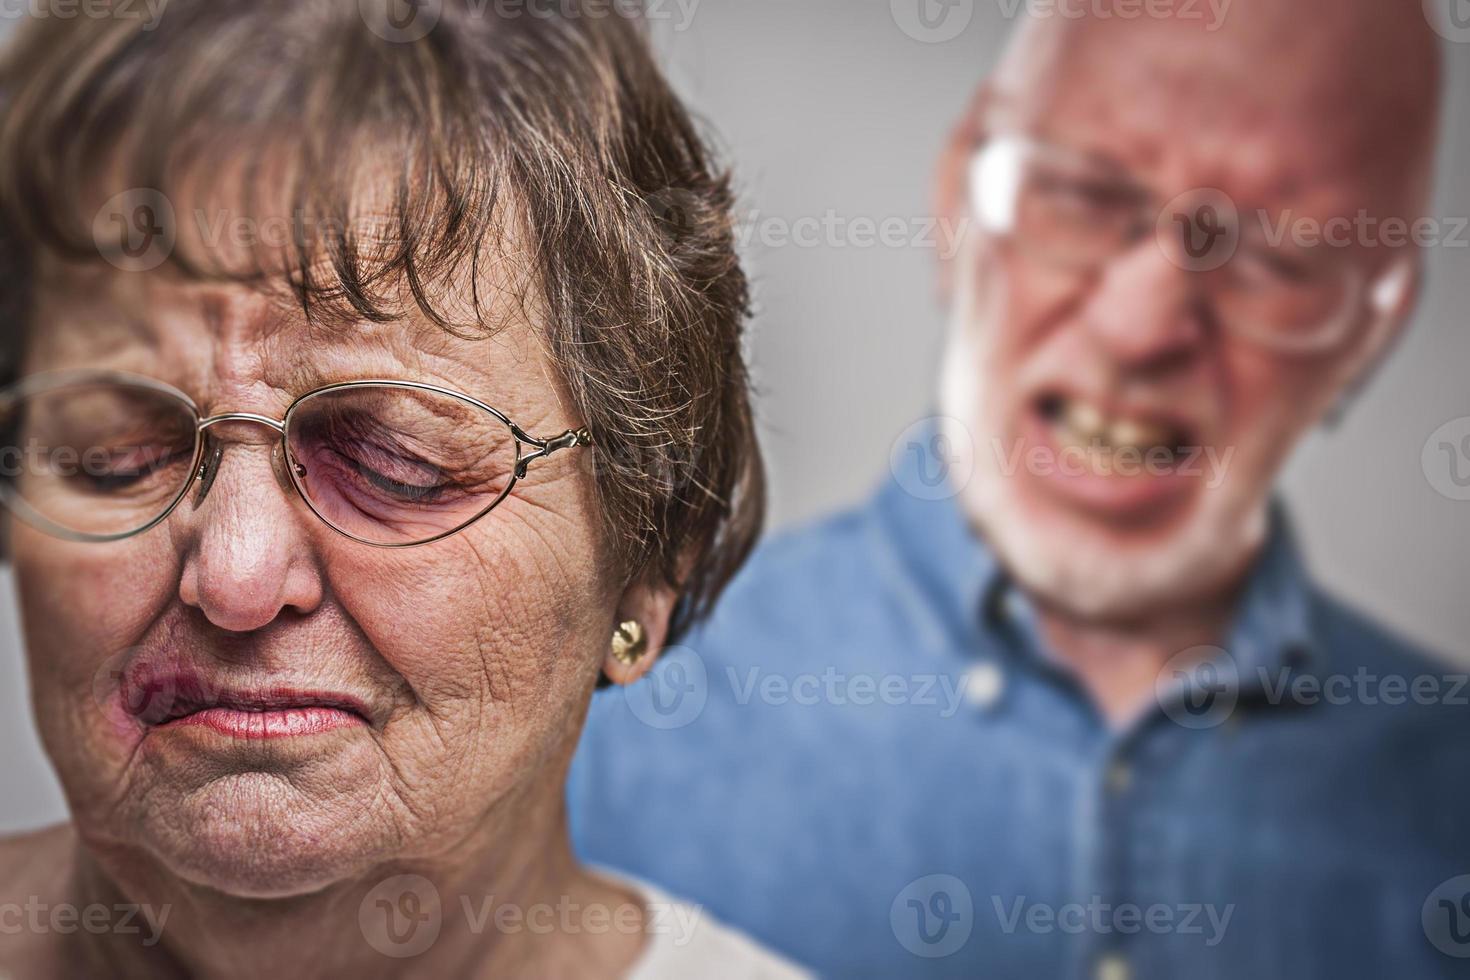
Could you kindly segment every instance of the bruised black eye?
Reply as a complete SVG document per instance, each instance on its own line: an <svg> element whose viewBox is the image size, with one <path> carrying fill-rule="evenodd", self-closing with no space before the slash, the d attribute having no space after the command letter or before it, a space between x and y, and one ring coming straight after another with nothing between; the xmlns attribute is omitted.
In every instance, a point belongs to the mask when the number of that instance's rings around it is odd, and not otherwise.
<svg viewBox="0 0 1470 980"><path fill-rule="evenodd" d="M442 496L452 485L451 481L444 479L437 482L413 482L406 478L396 479L387 472L383 472L363 458L381 458L383 453L349 448L333 450L347 463L370 485L390 495L411 503L429 503ZM390 461L381 462L376 465L397 472L421 468L426 469L421 462L401 460L395 464Z"/></svg>
<svg viewBox="0 0 1470 980"><path fill-rule="evenodd" d="M134 459L131 453L103 462L101 454L90 460L82 460L75 476L99 493L121 492L135 487L148 480L161 477L177 467L191 463L193 451L171 450L161 446L137 454L142 458Z"/></svg>
<svg viewBox="0 0 1470 980"><path fill-rule="evenodd" d="M408 445L410 438L372 417L349 413L315 417L297 427L295 453L305 464L314 489L325 490L329 480L334 491L363 504L362 495L372 495L384 502L427 504L443 498L455 485L454 474Z"/></svg>
<svg viewBox="0 0 1470 980"><path fill-rule="evenodd" d="M513 481L518 444L503 419L467 399L442 392L397 385L372 383L324 390L304 400L293 411L287 425L287 439L297 485L316 512L339 529L365 540L390 544L402 539L426 540L451 531L476 518L505 495Z"/></svg>

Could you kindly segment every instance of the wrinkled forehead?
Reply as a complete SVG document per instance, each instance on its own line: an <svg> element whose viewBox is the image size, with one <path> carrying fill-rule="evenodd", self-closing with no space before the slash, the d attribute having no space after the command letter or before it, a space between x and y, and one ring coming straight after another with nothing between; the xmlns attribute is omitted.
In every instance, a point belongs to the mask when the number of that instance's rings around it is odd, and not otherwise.
<svg viewBox="0 0 1470 980"><path fill-rule="evenodd" d="M343 160L348 179L341 200L304 199L293 191L300 162L288 153L244 153L225 143L175 169L165 191L129 189L127 174L105 166L77 192L77 212L94 215L95 257L77 260L43 249L36 265L24 371L103 366L158 375L194 391L247 376L284 389L302 389L312 382L387 372L399 375L458 360L470 365L482 355L473 345L515 327L532 333L544 315L533 267L514 244L520 237L499 228L514 221L508 209L474 242L440 240L430 261L415 256L411 273L404 258L441 230L445 202L429 195L405 204L401 198L402 160L392 147L366 142ZM354 302L354 291L362 292L371 309ZM303 281L317 291L303 296Z"/></svg>
<svg viewBox="0 0 1470 980"><path fill-rule="evenodd" d="M52 256L40 263L23 373L83 368L107 368L160 377L203 399L255 384L297 394L328 381L372 375L458 377L467 384L482 379L491 358L485 346L519 342L522 330L482 330L478 336L455 336L420 312L406 289L399 315L384 321L333 316L313 319L288 292L261 286L191 278L167 266L145 272L122 271L97 262L65 263Z"/></svg>
<svg viewBox="0 0 1470 980"><path fill-rule="evenodd" d="M1205 20L1157 18L1035 22L1023 29L993 83L983 125L1022 129L1108 158L1175 193L1203 186L1223 188L1245 206L1294 207L1326 214L1351 214L1360 209L1410 217L1421 205L1423 156L1433 137L1436 103L1432 68L1404 63L1414 47L1336 24L1324 29L1309 16L1295 16L1281 3L1237 1L1217 28ZM1303 11L1318 4L1304 0Z"/></svg>

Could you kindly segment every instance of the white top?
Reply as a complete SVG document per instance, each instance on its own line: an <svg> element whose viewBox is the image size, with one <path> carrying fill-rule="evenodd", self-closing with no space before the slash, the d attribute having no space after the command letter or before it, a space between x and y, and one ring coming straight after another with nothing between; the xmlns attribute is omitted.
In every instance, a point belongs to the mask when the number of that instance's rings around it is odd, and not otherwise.
<svg viewBox="0 0 1470 980"><path fill-rule="evenodd" d="M702 907L674 900L648 884L599 868L599 874L617 879L644 899L647 943L642 954L627 973L627 980L690 980L809 980L813 975L760 946L743 934L720 924Z"/></svg>

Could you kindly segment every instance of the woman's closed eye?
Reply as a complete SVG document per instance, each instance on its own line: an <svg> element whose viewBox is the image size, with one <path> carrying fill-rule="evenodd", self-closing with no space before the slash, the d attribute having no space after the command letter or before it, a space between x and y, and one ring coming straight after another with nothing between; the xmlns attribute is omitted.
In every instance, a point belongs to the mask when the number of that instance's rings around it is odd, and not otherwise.
<svg viewBox="0 0 1470 980"><path fill-rule="evenodd" d="M441 468L421 459L411 457L367 441L332 442L323 447L347 472L341 475L360 477L359 487L342 489L372 490L406 503L426 504L441 502L457 489L457 481Z"/></svg>
<svg viewBox="0 0 1470 980"><path fill-rule="evenodd" d="M140 489L152 478L181 465L189 463L193 457L193 448L156 446L152 447L138 447L125 451L112 451L104 463L94 456L83 454L74 467L66 467L60 475L77 479L89 490L109 494Z"/></svg>
<svg viewBox="0 0 1470 980"><path fill-rule="evenodd" d="M116 493L135 488L143 481L157 474L159 470L176 461L170 457L145 468L124 468L101 471L84 472L82 475L94 490L103 493Z"/></svg>
<svg viewBox="0 0 1470 980"><path fill-rule="evenodd" d="M344 456L345 461L365 480L374 487L410 503L432 503L441 498L452 486L451 482L443 481L430 483L406 482L395 478L351 456Z"/></svg>

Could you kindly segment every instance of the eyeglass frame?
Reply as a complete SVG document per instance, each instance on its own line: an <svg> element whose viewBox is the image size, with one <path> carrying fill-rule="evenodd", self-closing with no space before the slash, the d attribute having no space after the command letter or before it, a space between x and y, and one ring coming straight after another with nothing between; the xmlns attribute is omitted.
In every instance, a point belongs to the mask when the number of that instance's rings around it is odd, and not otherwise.
<svg viewBox="0 0 1470 980"><path fill-rule="evenodd" d="M96 534L71 530L42 515L19 494L5 493L5 505L13 510L24 509L30 514L20 516L43 532L68 541L83 543L108 543L131 538L151 530L169 518L196 483L204 481L200 497L206 496L221 463L217 456L212 469L206 456L207 432L213 426L229 422L258 423L274 430L280 438L274 449L292 487L314 516L329 528L354 542L382 549L403 549L435 543L461 532L483 519L506 499L525 476L531 464L567 449L594 445L588 428L570 429L552 438L533 437L502 411L466 393L434 384L397 379L375 378L333 382L305 392L291 401L280 420L259 413L229 412L205 416L191 396L171 384L148 376L106 369L79 369L30 375L0 390L0 407L13 400L87 381L140 388L173 398L186 406L195 419L195 446L189 476L159 515L136 529L115 534ZM406 388L451 397L486 412L506 426L514 439L516 460L509 481L491 503L458 526L422 540L394 543L375 542L355 535L331 522L318 508L301 484L286 437L293 412L308 400L334 391L369 388Z"/></svg>
<svg viewBox="0 0 1470 980"><path fill-rule="evenodd" d="M1320 337L1314 336L1293 341L1270 332L1233 326L1228 328L1231 333L1278 353L1315 353L1341 348L1351 333L1357 314L1349 315L1349 311L1361 311L1365 306L1379 316L1386 316L1401 299L1410 278L1410 260L1402 258L1390 264L1369 280L1360 264L1347 265L1351 297L1336 317L1342 321L1340 327L1331 319L1324 322ZM967 169L967 206L970 213L978 217L983 229L987 220L976 203L976 172L985 153L999 140L1011 141L1030 151L1040 150L1050 155L1085 161L1089 157L1085 152L1035 137L1020 130L1001 128L982 133L974 142ZM1124 238L1124 248L1143 240L1165 209L1160 204L1162 195L1133 173L1119 166L1115 182L1137 192L1142 199L1136 208L1138 216L1145 217L1153 210L1153 221L1140 220L1137 231ZM1121 250L1100 260L1091 269L1100 270L1126 253ZM987 232L1010 238L1014 232L991 232ZM1060 266L1073 267L1065 263L1056 263Z"/></svg>

